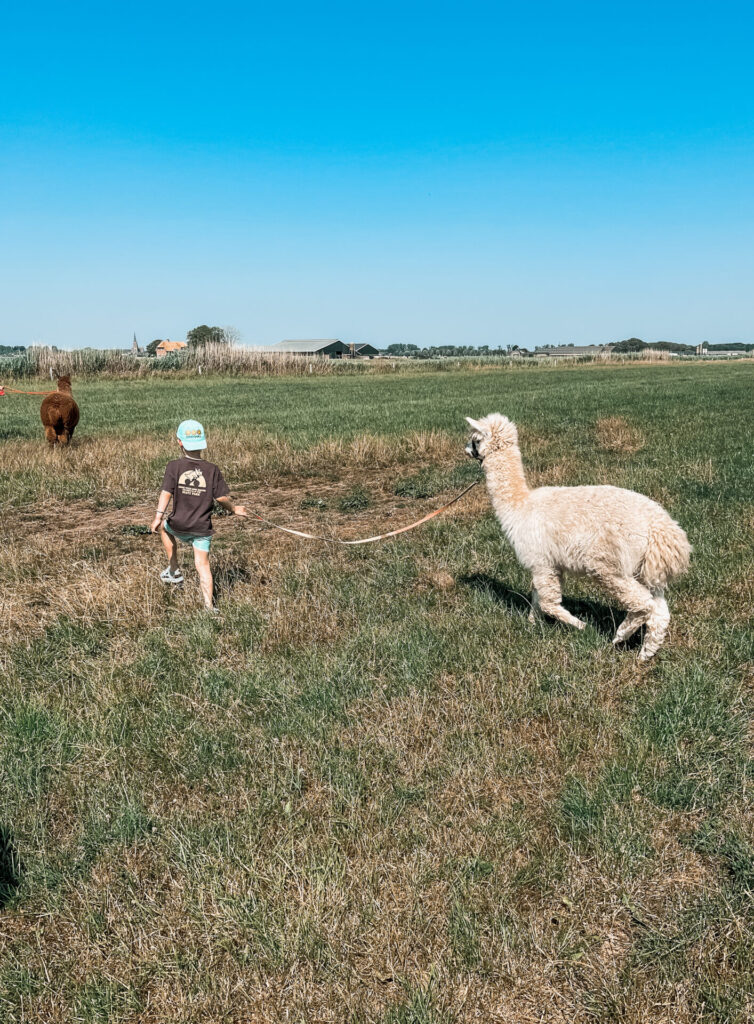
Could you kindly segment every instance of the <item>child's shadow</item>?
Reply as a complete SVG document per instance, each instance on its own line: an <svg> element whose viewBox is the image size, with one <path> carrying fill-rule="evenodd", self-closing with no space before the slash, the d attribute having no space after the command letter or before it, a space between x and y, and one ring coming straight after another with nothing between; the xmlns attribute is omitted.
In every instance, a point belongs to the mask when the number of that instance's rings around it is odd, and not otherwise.
<svg viewBox="0 0 754 1024"><path fill-rule="evenodd" d="M243 567L235 565L230 565L221 567L215 570L214 575L215 591L218 596L230 594L238 584L247 583L252 579L252 575L250 571Z"/></svg>
<svg viewBox="0 0 754 1024"><path fill-rule="evenodd" d="M587 622L600 632L612 637L625 615L625 611L604 604L598 601L575 598L565 598L564 604L573 614ZM516 611L528 615L531 609L530 597L513 590L494 577L484 573L477 573L459 577L459 582L473 589L488 593L499 603L505 606L511 611ZM641 641L641 629L625 646L632 647Z"/></svg>
<svg viewBox="0 0 754 1024"><path fill-rule="evenodd" d="M17 849L10 830L7 826L0 824L0 909L4 908L14 896L21 885L22 871Z"/></svg>

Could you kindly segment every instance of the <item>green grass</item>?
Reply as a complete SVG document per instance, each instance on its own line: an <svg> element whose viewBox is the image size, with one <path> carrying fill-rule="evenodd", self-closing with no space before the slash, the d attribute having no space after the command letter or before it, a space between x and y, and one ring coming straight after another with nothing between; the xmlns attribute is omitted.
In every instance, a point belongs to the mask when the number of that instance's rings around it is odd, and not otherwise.
<svg viewBox="0 0 754 1024"><path fill-rule="evenodd" d="M524 425L546 422L551 435L589 422L600 415L625 416L639 423L645 410L652 409L651 426L655 429L669 428L672 443L703 437L723 403L745 401L753 370L750 362L736 362L724 365L689 364L493 369L396 377L228 378L74 381L74 394L82 409L79 436L172 434L180 418L195 417L209 428L240 428L278 434L303 446L334 436L347 438L370 432L396 436L411 430L465 431L464 416L500 410ZM0 412L0 439L41 437L38 399L9 395ZM689 416L689 402L703 388L704 402L693 402L693 415ZM569 440L578 447L585 441L578 433Z"/></svg>
<svg viewBox="0 0 754 1024"><path fill-rule="evenodd" d="M0 420L6 532L0 672L0 1021L342 1021L357 1024L455 1024L466 1020L743 1023L754 1018L754 842L752 733L753 365L738 363L442 373L405 377L103 382L81 384L82 427L70 452L44 452L33 408L5 400ZM695 549L691 572L670 591L671 640L649 669L609 643L617 611L586 581L569 582L565 601L589 623L584 633L527 620L529 581L503 540L481 487L448 514L395 541L352 550L299 542L220 518L213 554L222 618L203 617L187 555L185 591L165 592L156 581L163 555L143 529L179 417L205 417L231 486L242 478L273 520L355 535L416 519L479 473L463 455L464 417L497 409L518 420L526 466L538 483L614 482L658 497L687 529ZM605 433L615 416L630 425L630 451Z"/></svg>

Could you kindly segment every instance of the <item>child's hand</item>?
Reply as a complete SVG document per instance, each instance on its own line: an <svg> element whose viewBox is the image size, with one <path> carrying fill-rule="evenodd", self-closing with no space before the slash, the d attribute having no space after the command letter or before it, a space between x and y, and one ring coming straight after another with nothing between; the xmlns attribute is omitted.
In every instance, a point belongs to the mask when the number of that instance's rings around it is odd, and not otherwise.
<svg viewBox="0 0 754 1024"><path fill-rule="evenodd" d="M236 516L248 517L248 513L245 506L239 505L235 505L233 511Z"/></svg>

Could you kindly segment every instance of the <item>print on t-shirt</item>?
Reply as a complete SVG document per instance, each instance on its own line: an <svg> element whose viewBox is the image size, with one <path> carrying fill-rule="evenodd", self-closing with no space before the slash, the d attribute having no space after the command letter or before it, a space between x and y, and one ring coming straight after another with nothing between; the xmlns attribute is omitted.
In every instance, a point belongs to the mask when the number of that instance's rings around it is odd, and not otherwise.
<svg viewBox="0 0 754 1024"><path fill-rule="evenodd" d="M214 499L229 495L229 489L218 467L209 461L185 457L167 463L162 488L173 496L173 510L166 522L174 532L199 536L213 536L211 513Z"/></svg>
<svg viewBox="0 0 754 1024"><path fill-rule="evenodd" d="M183 495L201 496L206 489L206 483L204 475L198 467L184 472L179 476L178 485Z"/></svg>

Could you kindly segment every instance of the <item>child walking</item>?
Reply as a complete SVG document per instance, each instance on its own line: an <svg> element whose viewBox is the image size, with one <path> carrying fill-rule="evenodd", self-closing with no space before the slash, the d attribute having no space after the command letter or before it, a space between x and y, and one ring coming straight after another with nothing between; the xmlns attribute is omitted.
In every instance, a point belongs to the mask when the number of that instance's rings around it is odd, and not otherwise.
<svg viewBox="0 0 754 1024"><path fill-rule="evenodd" d="M214 500L240 517L247 517L245 506L232 504L228 487L218 467L195 453L206 451L206 439L203 426L196 420L186 420L180 423L176 434L182 457L167 463L155 517L151 526L152 533L159 532L170 563L159 577L165 584L182 584L184 579L177 560L178 539L191 544L206 609L214 613L218 611L213 602L213 580L209 560L209 554L213 532L211 516ZM174 506L169 518L165 518L171 498Z"/></svg>

